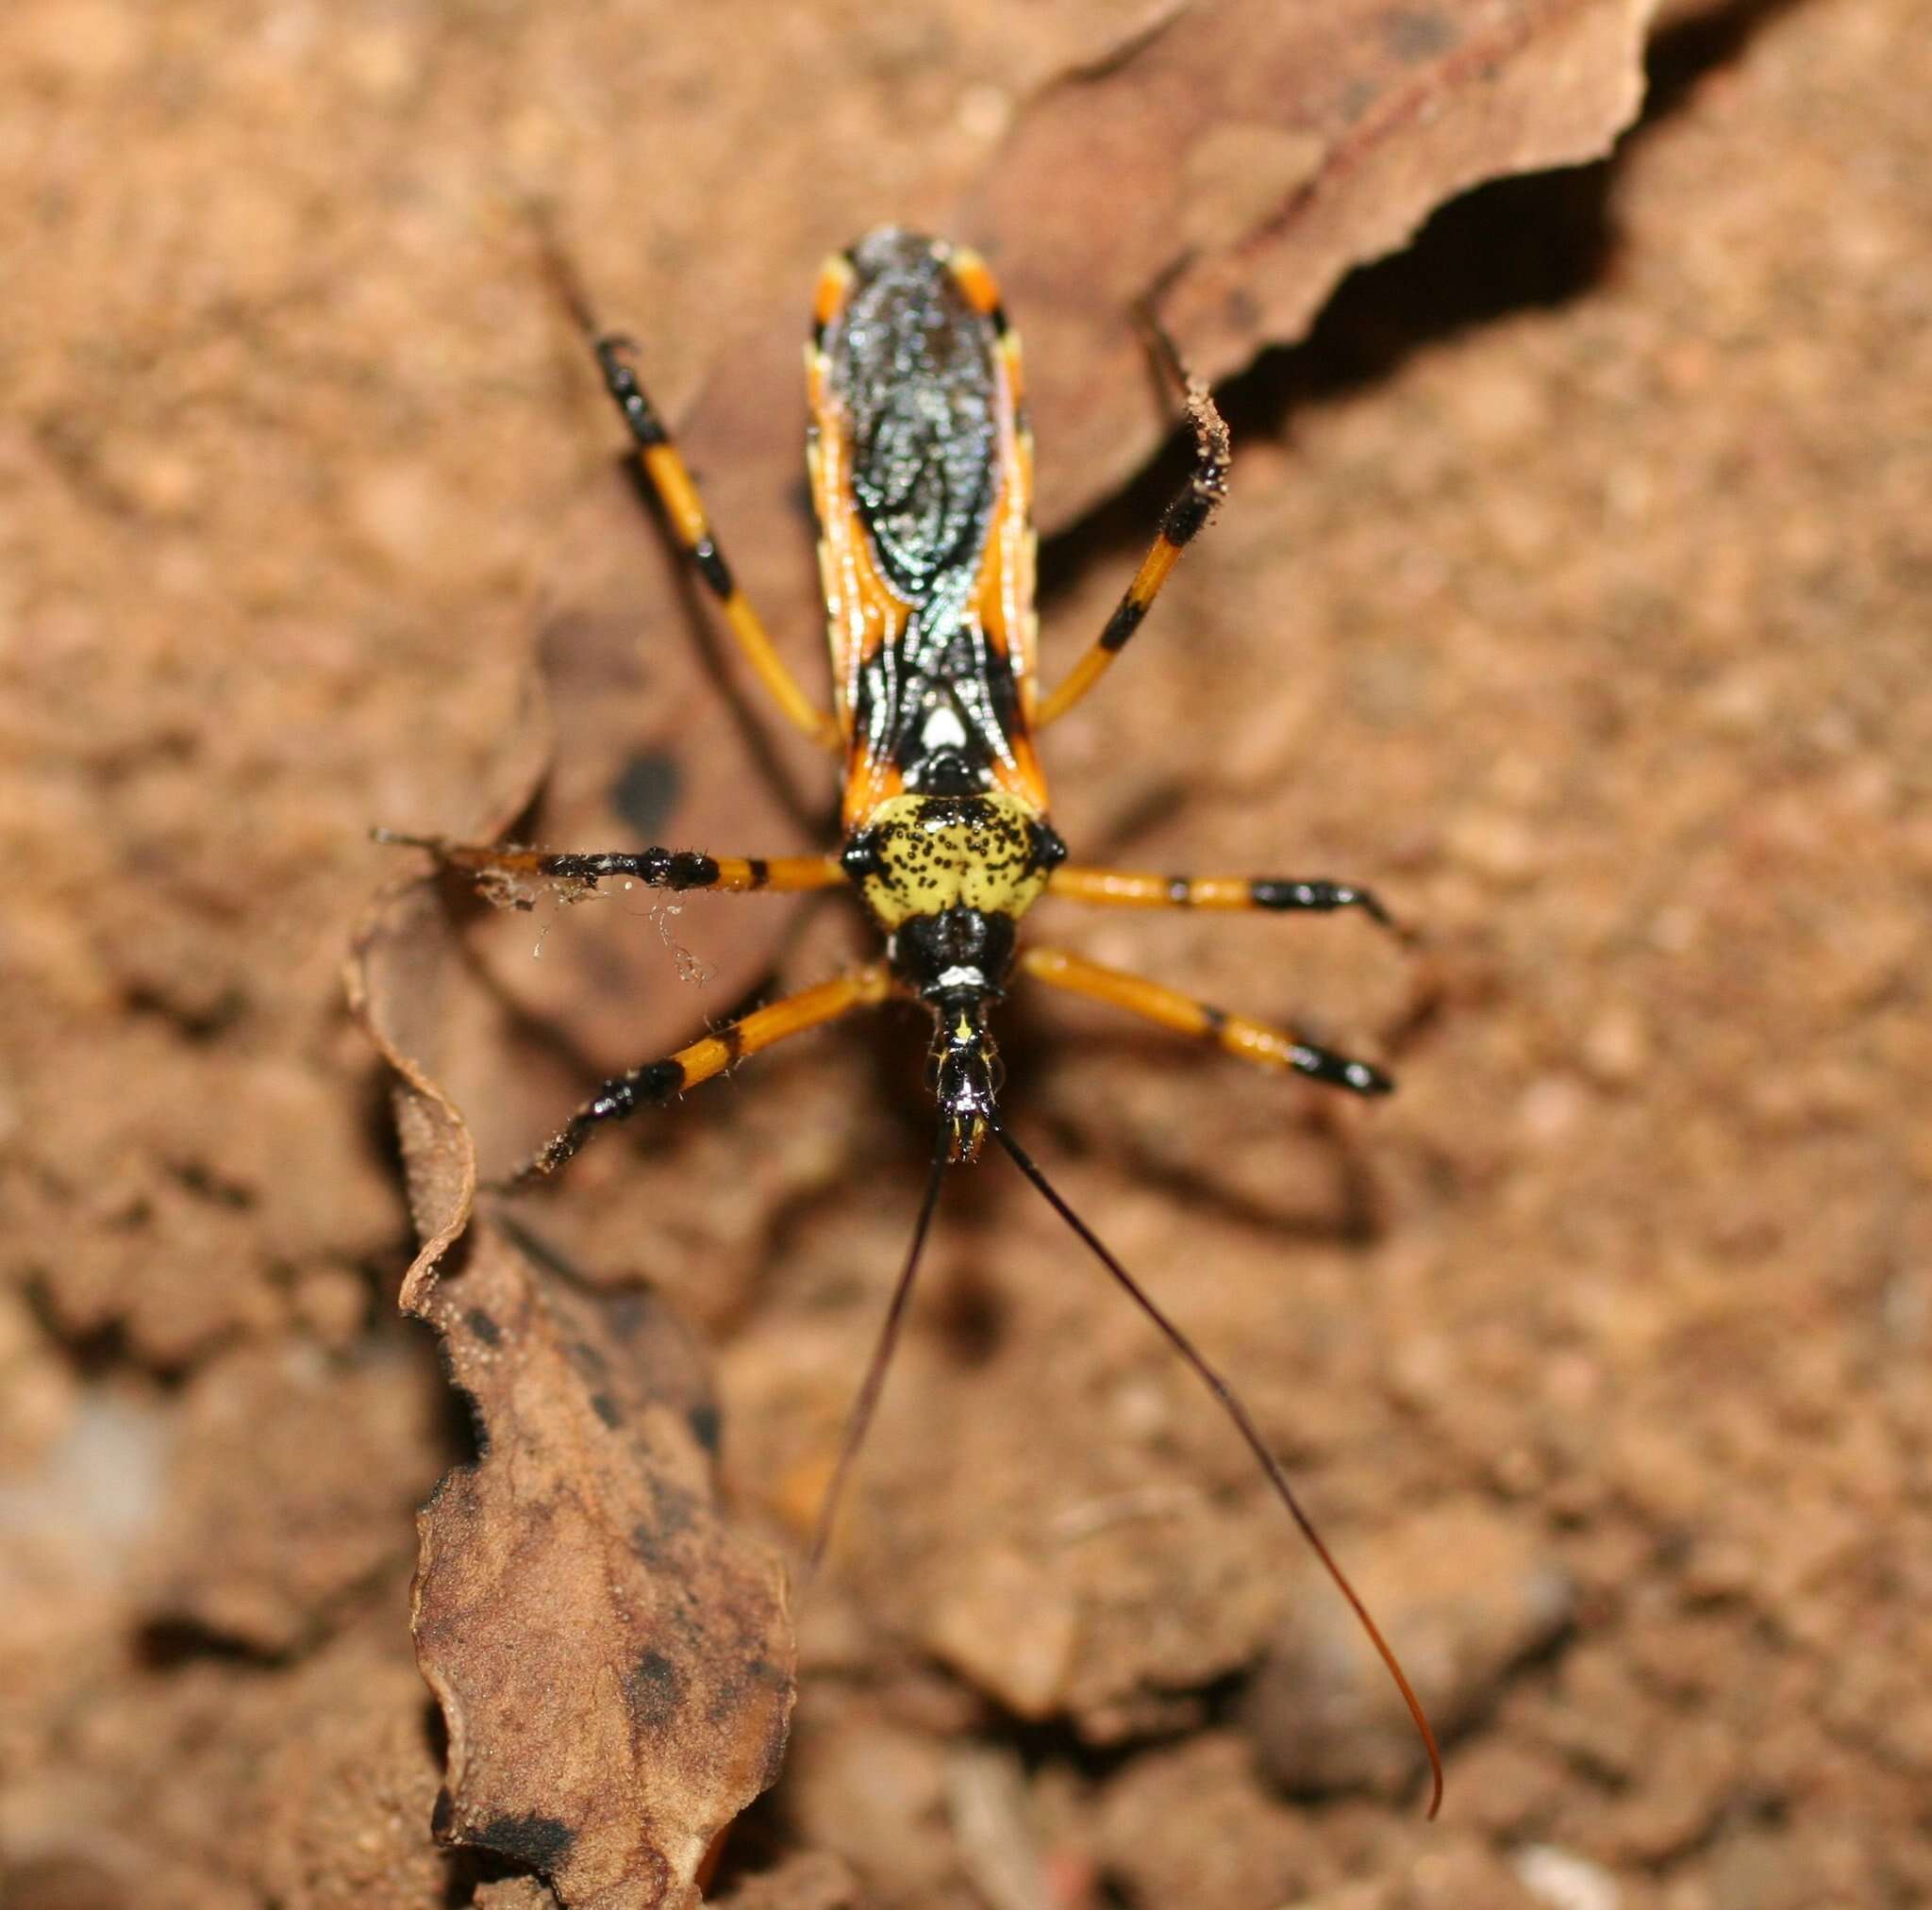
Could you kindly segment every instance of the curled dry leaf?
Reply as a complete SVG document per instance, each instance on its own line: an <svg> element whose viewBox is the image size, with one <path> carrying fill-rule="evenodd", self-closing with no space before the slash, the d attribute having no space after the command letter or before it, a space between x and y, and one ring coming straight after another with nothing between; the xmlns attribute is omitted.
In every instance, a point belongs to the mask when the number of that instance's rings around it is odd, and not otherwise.
<svg viewBox="0 0 1932 1910"><path fill-rule="evenodd" d="M485 1221L475 1232L461 1271L442 1280L425 1308L443 1338L454 1381L473 1401L484 1451L476 1465L450 1474L423 1514L413 1622L420 1664L443 1710L449 1736L448 1790L437 1815L439 1834L541 1870L573 1910L694 1902L696 1876L714 1835L777 1775L793 1695L791 1646L779 1563L726 1528L710 1494L717 1414L698 1377L697 1351L664 1307L639 1291L600 1292L583 1285L511 1226Z"/></svg>
<svg viewBox="0 0 1932 1910"><path fill-rule="evenodd" d="M1195 371L1214 382L1241 369L1259 348L1301 338L1345 271L1400 247L1435 207L1485 179L1598 158L1635 115L1642 94L1642 37L1656 0L1225 0L1184 9L1123 57L1053 83L1033 101L960 215L960 229L990 254L1026 340L1041 461L1040 516L1047 530L1064 525L1131 474L1172 427L1172 412L1152 398L1145 348L1124 314L1148 299Z"/></svg>
<svg viewBox="0 0 1932 1910"><path fill-rule="evenodd" d="M476 1463L447 1477L419 1520L421 1550L413 1619L420 1668L442 1707L449 1738L448 1787L436 1828L448 1840L483 1847L544 1873L572 1910L694 1902L696 1872L711 1838L774 1777L790 1718L793 1653L778 1562L725 1527L711 1499L710 1464L718 1420L700 1381L697 1351L664 1309L636 1290L600 1293L580 1284L495 1217L474 1217L477 1150L456 1104L403 1036L457 967L457 941L435 889L420 883L389 897L364 938L359 998L363 1014L402 1079L398 1108L422 1250L405 1284L404 1304L441 1334L452 1380L473 1405L480 1451Z"/></svg>
<svg viewBox="0 0 1932 1910"><path fill-rule="evenodd" d="M420 1250L399 1298L441 1335L449 1373L475 1417L480 1457L446 1478L421 1517L414 1625L419 1665L443 1709L450 1751L438 1834L540 1870L573 1909L689 1902L709 1842L775 1775L790 1721L793 1653L780 1565L726 1526L713 1501L711 1470L718 1426L695 1346L664 1306L634 1288L598 1290L503 1216L476 1211L476 1190L546 1134L575 1093L563 1056L636 1058L703 1018L687 966L647 922L619 917L558 938L548 964L530 959L557 898L491 922L474 900L423 877L402 879L378 899L358 938L349 987L357 1010L395 1073L398 1123ZM725 830L782 849L797 833L769 782L721 767L731 756L701 713L715 703L674 598L639 585L652 539L616 481L592 503L575 547L585 556L569 607L546 621L533 691L471 824L479 839L517 825L534 840L623 846L677 836L696 809ZM726 987L747 987L784 927L780 909L719 938ZM558 767L539 794L538 777L554 729Z"/></svg>

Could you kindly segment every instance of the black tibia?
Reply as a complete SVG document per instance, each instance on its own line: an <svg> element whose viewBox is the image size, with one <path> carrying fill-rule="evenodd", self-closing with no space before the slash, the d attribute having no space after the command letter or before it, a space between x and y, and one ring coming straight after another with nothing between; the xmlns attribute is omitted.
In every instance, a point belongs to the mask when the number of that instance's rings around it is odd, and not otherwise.
<svg viewBox="0 0 1932 1910"><path fill-rule="evenodd" d="M1226 496L1231 457L1229 434L1205 382L1190 377L1185 386L1185 404L1195 440L1195 462L1186 482L1167 507L1159 531L1167 542L1180 549L1190 542Z"/></svg>
<svg viewBox="0 0 1932 1910"><path fill-rule="evenodd" d="M1307 916L1330 916L1336 908L1354 907L1406 942L1415 936L1391 914L1374 890L1353 883L1333 883L1298 875L1258 875L1246 885L1246 904L1252 907L1264 907L1279 913L1304 913ZM1227 907L1225 877L1189 877L1178 875L1167 886L1167 897L1177 907Z"/></svg>
<svg viewBox="0 0 1932 1910"><path fill-rule="evenodd" d="M593 888L601 881L613 878L634 880L645 886L677 890L712 888L720 882L721 871L719 860L698 852L673 852L656 846L636 853L557 854L538 857L538 873Z"/></svg>
<svg viewBox="0 0 1932 1910"><path fill-rule="evenodd" d="M1138 598L1130 591L1122 600L1110 616L1098 641L1101 648L1109 653L1117 652L1125 646L1144 620L1152 602L1152 598Z"/></svg>
<svg viewBox="0 0 1932 1910"><path fill-rule="evenodd" d="M714 539L708 535L700 539L690 547L690 555L694 566L707 585L721 602L727 600L735 593L736 586L735 579Z"/></svg>
<svg viewBox="0 0 1932 1910"><path fill-rule="evenodd" d="M1392 919L1372 891L1353 885L1315 879L1260 878L1251 883L1251 897L1256 906L1270 910L1327 912L1345 907L1358 907L1379 922L1392 926Z"/></svg>
<svg viewBox="0 0 1932 1910"><path fill-rule="evenodd" d="M720 858L697 852L675 852L656 846L634 852L550 853L514 845L467 844L379 829L372 833L379 842L426 849L445 868L469 876L491 900L523 908L534 906L533 884L547 882L567 901L595 890L603 882L621 881L676 891L723 888L751 889L766 887L773 877L769 863L763 858Z"/></svg>
<svg viewBox="0 0 1932 1910"><path fill-rule="evenodd" d="M633 440L640 448L647 449L669 442L669 434L625 356L637 351L636 341L623 335L613 334L595 339L592 346L608 392L624 415Z"/></svg>
<svg viewBox="0 0 1932 1910"><path fill-rule="evenodd" d="M684 1065L674 1057L651 1063L607 1081L568 1121L563 1129L509 1177L505 1186L516 1188L551 1174L578 1151L591 1133L603 1123L625 1119L641 1108L663 1106L677 1096L687 1083Z"/></svg>
<svg viewBox="0 0 1932 1910"><path fill-rule="evenodd" d="M1311 1044L1296 1042L1291 1053L1291 1063L1295 1071L1310 1078L1345 1088L1366 1098L1392 1093L1395 1082L1387 1073L1372 1065Z"/></svg>

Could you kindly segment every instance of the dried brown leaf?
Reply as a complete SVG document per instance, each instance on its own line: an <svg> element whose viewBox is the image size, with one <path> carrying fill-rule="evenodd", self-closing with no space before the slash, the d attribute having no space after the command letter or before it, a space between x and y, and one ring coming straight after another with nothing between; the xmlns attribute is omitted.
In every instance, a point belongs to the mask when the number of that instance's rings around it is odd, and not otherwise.
<svg viewBox="0 0 1932 1910"><path fill-rule="evenodd" d="M420 1666L442 1707L449 1733L449 1781L439 1834L540 1869L572 1910L695 1902L695 1878L714 1835L777 1775L792 1701L792 1651L779 1564L725 1527L711 1497L710 1466L717 1423L690 1339L663 1306L640 1291L601 1292L582 1285L526 1240L487 1219L475 1229L461 1271L443 1279L425 1308L444 1340L453 1378L473 1402L485 1449L476 1466L451 1474L423 1514L414 1619Z"/></svg>
<svg viewBox="0 0 1932 1910"><path fill-rule="evenodd" d="M477 1187L529 1151L579 1093L584 1064L618 1066L685 1037L704 1010L669 939L628 911L575 909L559 935L556 899L498 917L432 877L404 878L376 901L358 938L349 987L358 1013L396 1073L397 1118L420 1249L399 1300L441 1334L451 1378L474 1407L482 1449L477 1464L449 1475L423 1514L414 1624L420 1668L444 1710L450 1751L438 1834L530 1866L574 1908L692 1902L698 1868L714 1835L776 1774L792 1702L792 1643L777 1560L728 1530L714 1503L710 1465L718 1429L696 1348L661 1304L636 1289L598 1291L500 1217L476 1215ZM783 850L797 833L771 782L747 772L675 599L651 576L653 536L621 480L610 481L568 540L570 592L543 623L530 695L473 819L478 839L518 824L529 839L615 847L665 839ZM705 957L741 990L769 959L783 909L740 914ZM556 767L537 787L553 733Z"/></svg>
<svg viewBox="0 0 1932 1910"><path fill-rule="evenodd" d="M1103 68L1058 80L1033 101L960 215L960 229L987 250L1026 338L1041 459L1040 518L1048 531L1068 523L1132 473L1171 429L1171 415L1152 395L1144 347L1124 317L1148 298L1198 373L1216 381L1241 368L1259 347L1300 338L1346 270L1399 247L1436 206L1484 179L1597 158L1634 115L1641 96L1641 42L1654 0L1224 0L1190 8Z"/></svg>
<svg viewBox="0 0 1932 1910"><path fill-rule="evenodd" d="M476 1143L442 1080L487 1043L487 1031L502 1026L501 1009L462 986L463 953L443 897L434 882L418 874L401 876L375 899L358 930L344 978L350 1005L396 1076L392 1094L418 1253L403 1281L399 1301L404 1312L420 1313L442 1258L469 1223L478 1179ZM551 741L547 705L533 675L475 813L452 832L493 838L529 805L541 780Z"/></svg>

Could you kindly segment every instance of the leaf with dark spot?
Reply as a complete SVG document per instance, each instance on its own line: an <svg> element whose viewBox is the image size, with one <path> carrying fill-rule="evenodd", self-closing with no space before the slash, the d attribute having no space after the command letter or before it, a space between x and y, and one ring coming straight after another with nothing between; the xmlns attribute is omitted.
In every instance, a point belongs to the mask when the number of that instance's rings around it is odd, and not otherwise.
<svg viewBox="0 0 1932 1910"><path fill-rule="evenodd" d="M625 1683L626 1697L641 1727L652 1730L664 1728L675 1715L679 1699L680 1682L675 1665L663 1653L652 1649L643 1653Z"/></svg>
<svg viewBox="0 0 1932 1910"><path fill-rule="evenodd" d="M575 1838L568 1826L557 1819L532 1813L518 1817L501 1817L478 1828L470 1841L532 1870L551 1875L565 1865Z"/></svg>
<svg viewBox="0 0 1932 1910"><path fill-rule="evenodd" d="M611 791L610 807L639 836L650 841L661 841L667 823L676 812L683 784L675 756L659 750L635 752L625 762Z"/></svg>
<svg viewBox="0 0 1932 1910"><path fill-rule="evenodd" d="M447 1273L425 1307L491 1437L488 1457L447 1477L423 1514L414 1619L419 1662L444 1712L449 1742L448 1840L483 1847L542 1872L571 1910L695 1902L696 1871L714 1835L774 1776L786 1739L793 1686L782 1568L726 1526L713 1503L709 1454L691 1432L690 1387L664 1388L661 1371L696 1372L696 1349L661 1306L625 1345L608 1316L641 1296L606 1296L540 1261L487 1219L475 1227L461 1271ZM491 1343L471 1324L479 1306L498 1330ZM593 1391L583 1374L593 1364L605 1376Z"/></svg>
<svg viewBox="0 0 1932 1910"><path fill-rule="evenodd" d="M569 1910L694 1903L699 1867L715 1837L776 1774L790 1724L793 1651L779 1562L729 1529L716 1504L712 1470L716 1413L695 1344L669 1310L645 1289L599 1290L508 1213L475 1213L479 1155L499 1172L568 1101L554 1071L517 1064L519 1015L503 989L480 986L464 902L430 880L403 881L380 898L359 938L350 991L362 1020L397 1075L397 1117L421 1252L402 1284L401 1303L440 1333L449 1384L476 1421L477 1460L446 1475L422 1513L413 1624L419 1665L441 1708L447 1733L447 1803L438 1811L436 1835L541 1871ZM544 734L533 699L530 724L476 833L498 830L528 801ZM633 1041L642 989L605 972L587 1011L624 994ZM687 988L672 976L651 1013L688 1016Z"/></svg>

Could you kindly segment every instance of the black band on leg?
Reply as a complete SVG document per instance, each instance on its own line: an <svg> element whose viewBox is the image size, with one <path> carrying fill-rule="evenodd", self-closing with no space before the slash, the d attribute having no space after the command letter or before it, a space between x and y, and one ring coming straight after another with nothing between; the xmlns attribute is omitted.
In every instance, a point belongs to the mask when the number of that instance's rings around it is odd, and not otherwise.
<svg viewBox="0 0 1932 1910"><path fill-rule="evenodd" d="M1385 1095L1393 1091L1394 1082L1389 1075L1370 1065L1309 1044L1296 1043L1291 1051L1291 1062L1295 1070L1310 1077L1367 1097Z"/></svg>
<svg viewBox="0 0 1932 1910"><path fill-rule="evenodd" d="M636 348L632 340L618 334L597 340L593 348L608 390L622 410L634 440L641 448L652 448L669 442L669 434L632 368L625 362L622 354Z"/></svg>
<svg viewBox="0 0 1932 1910"><path fill-rule="evenodd" d="M625 1120L641 1107L662 1106L676 1097L685 1085L685 1069L673 1057L649 1064L606 1082L557 1136L511 1176L507 1186L516 1188L550 1174L575 1155L593 1130L605 1122Z"/></svg>
<svg viewBox="0 0 1932 1910"><path fill-rule="evenodd" d="M1359 909L1386 926L1394 927L1393 920L1373 891L1354 885L1324 880L1273 878L1256 880L1250 884L1250 898L1257 907L1273 910L1326 912L1352 906Z"/></svg>
<svg viewBox="0 0 1932 1910"><path fill-rule="evenodd" d="M1178 549L1186 546L1203 528L1220 499L1220 490L1210 488L1206 480L1197 479L1190 488L1171 503L1162 519L1160 533L1167 542Z"/></svg>
<svg viewBox="0 0 1932 1910"><path fill-rule="evenodd" d="M722 603L734 595L735 586L731 572L713 540L707 536L690 548L691 558L706 583Z"/></svg>
<svg viewBox="0 0 1932 1910"><path fill-rule="evenodd" d="M1148 604L1135 600L1130 593L1120 604L1110 617L1099 639L1100 648L1114 654L1124 648L1141 625L1147 612Z"/></svg>
<svg viewBox="0 0 1932 1910"><path fill-rule="evenodd" d="M714 858L698 852L673 852L655 846L639 852L588 855L560 854L541 857L538 871L544 875L591 885L607 879L631 879L649 887L677 890L710 888L718 882L721 869Z"/></svg>

